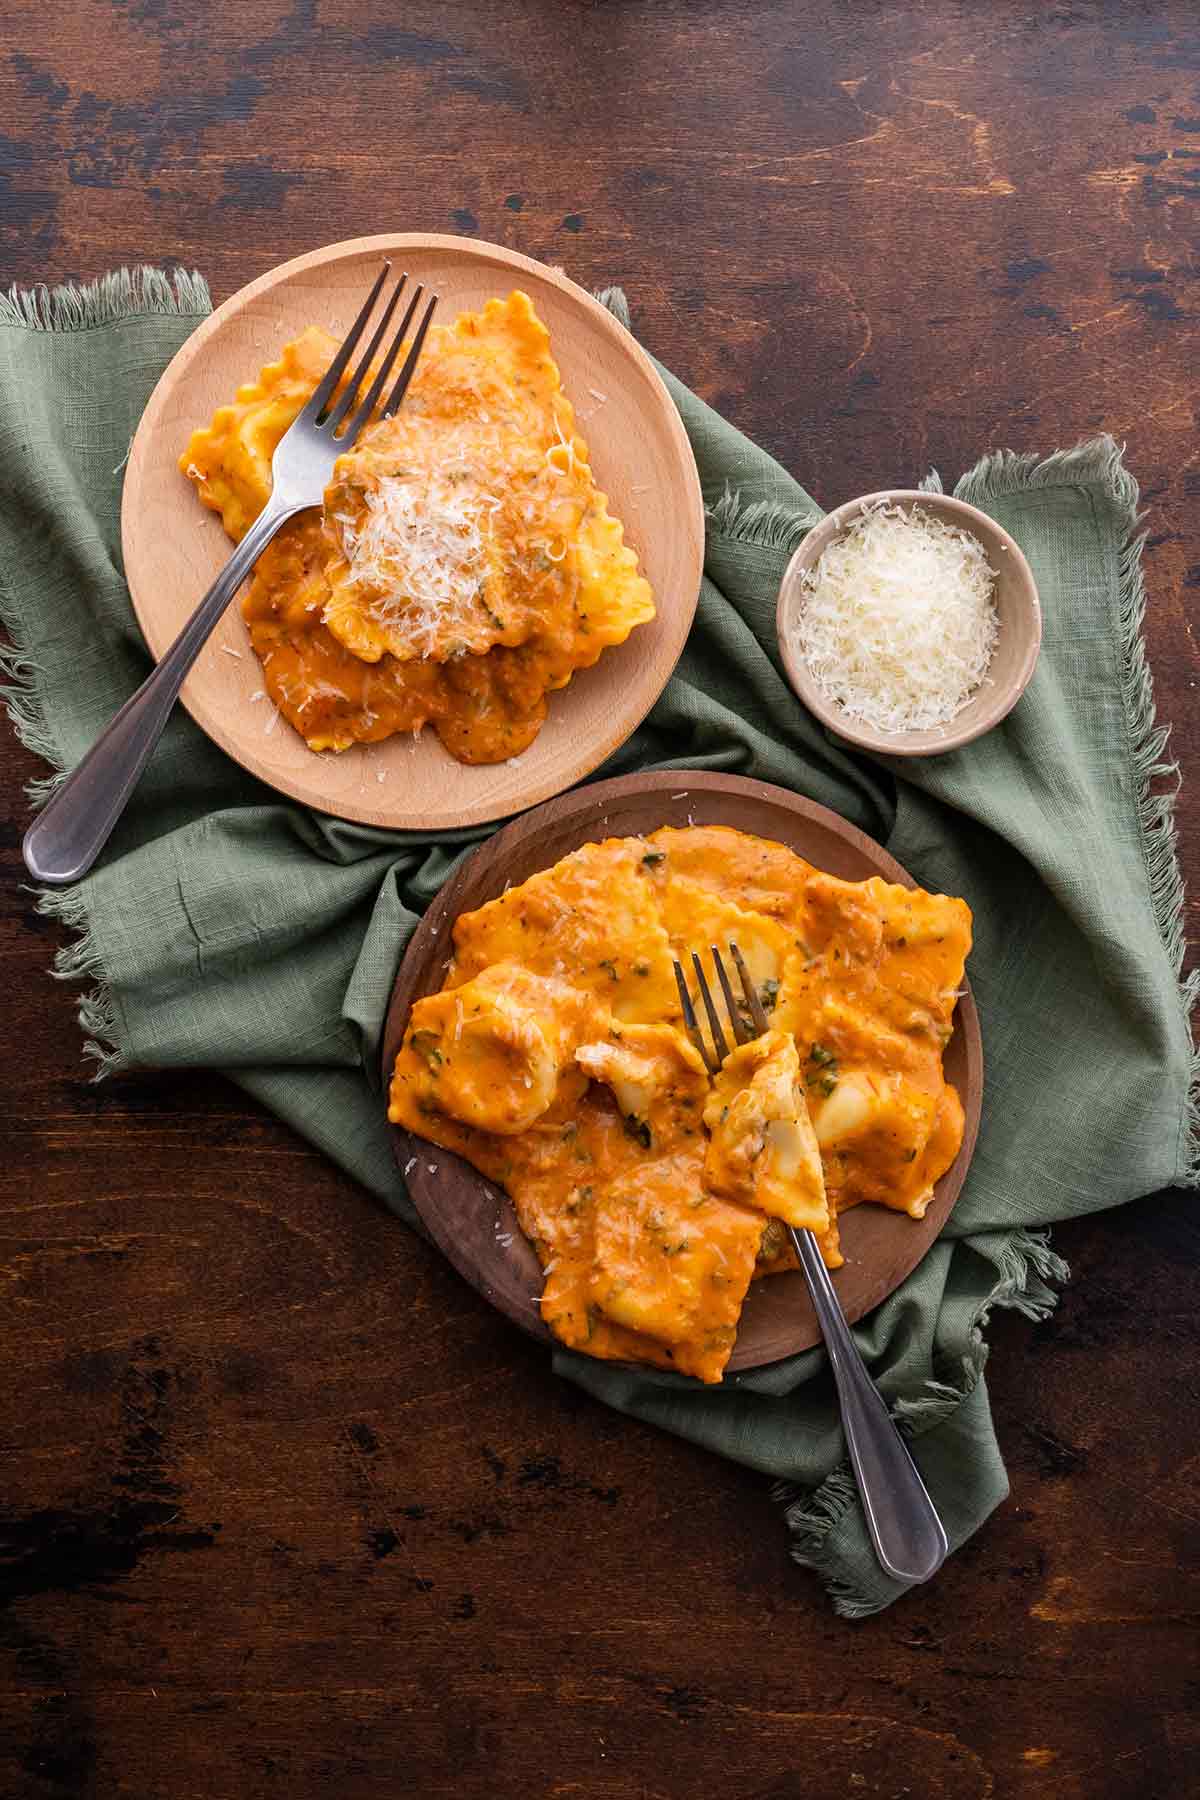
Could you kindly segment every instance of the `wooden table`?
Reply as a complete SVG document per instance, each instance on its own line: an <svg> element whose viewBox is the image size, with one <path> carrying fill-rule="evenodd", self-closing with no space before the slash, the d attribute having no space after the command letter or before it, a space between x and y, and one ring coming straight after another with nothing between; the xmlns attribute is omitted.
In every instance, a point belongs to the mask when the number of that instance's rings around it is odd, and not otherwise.
<svg viewBox="0 0 1200 1800"><path fill-rule="evenodd" d="M989 1378L1013 1497L930 1589L863 1625L843 1624L786 1554L786 1537L759 1478L614 1416L567 1387L420 1242L221 1079L137 1074L90 1086L69 994L46 976L61 935L21 887L22 782L40 771L5 729L0 938L7 1047L3 1102L3 1577L0 1793L186 1800L568 1797L572 1800L1074 1797L1179 1797L1198 1792L1195 1202L1168 1194L1055 1234L1075 1274L1052 1324L996 1318ZM643 341L831 504L875 486L961 472L985 445L1048 450L1105 427L1125 441L1147 504L1148 637L1161 710L1192 783L1180 806L1185 865L1200 878L1193 620L1200 580L1195 392L1200 339L1200 20L1189 1L750 3L727 0L385 4L384 0L12 1L0 69L0 226L5 280L88 278L124 261L172 257L205 270L218 300L280 259L331 238L390 228L474 232L563 265L582 283L623 282Z"/></svg>

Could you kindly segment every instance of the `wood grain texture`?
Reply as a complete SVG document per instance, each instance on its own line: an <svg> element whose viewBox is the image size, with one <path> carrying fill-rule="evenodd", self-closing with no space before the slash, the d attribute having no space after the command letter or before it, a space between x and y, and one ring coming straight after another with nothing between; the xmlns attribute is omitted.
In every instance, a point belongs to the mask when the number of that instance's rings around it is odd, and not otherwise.
<svg viewBox="0 0 1200 1800"><path fill-rule="evenodd" d="M59 1797L536 1800L824 1800L910 1793L934 1800L1176 1800L1200 1787L1193 1634L1199 1607L1194 1197L1163 1195L1055 1233L1075 1277L1045 1327L997 1314L987 1377L1013 1495L932 1585L880 1617L848 1628L795 1567L760 1478L616 1417L548 1376L542 1352L497 1318L434 1253L219 1079L138 1075L90 1087L69 997L45 973L61 932L32 912L19 864L24 781L41 771L4 728L0 924L7 1054L0 1097L4 1491L0 1791L29 1800ZM642 342L790 467L826 506L939 468L948 483L988 445L1046 451L1105 426L1126 442L1147 510L1148 640L1159 706L1187 775L1179 815L1194 937L1200 877L1196 608L1200 580L1195 370L1200 339L1200 33L1192 0L748 4L750 0L511 0L499 32L493 6L348 0L11 1L0 59L0 275L86 278L129 258L171 255L206 270L218 300L288 256L337 236L385 230L477 230L593 283L624 282Z"/></svg>
<svg viewBox="0 0 1200 1800"><path fill-rule="evenodd" d="M876 876L911 887L917 885L900 864L857 828L820 805L760 781L718 774L677 770L621 777L554 799L515 820L481 846L440 890L411 939L397 974L383 1035L382 1078L386 1091L414 1001L440 989L452 954L454 922L588 843L651 833L661 827L725 826L786 845L816 867L851 881ZM556 1341L539 1313L542 1270L507 1195L457 1155L438 1148L398 1127L390 1129L397 1164L408 1171L408 1192L431 1238L466 1279L517 1327L547 1346ZM977 1010L967 982L944 1058L945 1075L964 1103L964 1128L959 1153L934 1187L933 1199L921 1221L872 1205L860 1205L842 1216L839 1233L846 1263L831 1276L843 1311L852 1324L886 1298L920 1261L945 1224L966 1176L978 1132L983 1091L983 1053ZM804 1278L798 1271L754 1282L745 1300L725 1380L768 1365L821 1342L821 1333Z"/></svg>
<svg viewBox="0 0 1200 1800"><path fill-rule="evenodd" d="M704 527L699 477L682 422L649 358L612 314L568 278L506 248L441 234L395 233L333 244L289 261L232 295L187 341L159 381L134 438L122 494L122 547L134 607L152 653L163 655L225 563L231 546L218 518L203 511L177 465L192 433L311 323L340 336L349 328L385 256L438 296L440 324L521 287L551 333L551 347L600 486L655 594L656 617L549 698L548 716L536 739L518 756L500 764L468 766L453 759L430 729L322 756L309 751L298 733L252 704L263 678L239 605L230 608L202 652L183 689L182 702L214 740L249 771L307 805L362 823L408 830L433 830L497 819L561 791L590 773L635 730L658 697L682 651L694 616L703 563Z"/></svg>

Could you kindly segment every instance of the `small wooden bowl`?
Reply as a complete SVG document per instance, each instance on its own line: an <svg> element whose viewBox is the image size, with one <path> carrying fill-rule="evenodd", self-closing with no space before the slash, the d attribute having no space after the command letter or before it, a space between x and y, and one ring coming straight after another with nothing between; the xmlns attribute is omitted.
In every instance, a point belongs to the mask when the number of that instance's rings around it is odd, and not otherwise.
<svg viewBox="0 0 1200 1800"><path fill-rule="evenodd" d="M791 685L808 710L844 740L879 754L902 757L937 754L966 745L994 727L1012 710L1033 674L1041 643L1041 610L1035 581L1023 553L1007 532L983 511L949 496L913 490L884 490L851 500L832 512L809 533L789 563L781 585L777 609L777 632L781 656ZM925 512L972 533L982 544L997 575L995 596L999 619L999 638L984 681L962 711L942 728L888 734L850 716L815 680L793 635L803 605L802 581L828 545L870 505L895 504L907 512L919 505Z"/></svg>

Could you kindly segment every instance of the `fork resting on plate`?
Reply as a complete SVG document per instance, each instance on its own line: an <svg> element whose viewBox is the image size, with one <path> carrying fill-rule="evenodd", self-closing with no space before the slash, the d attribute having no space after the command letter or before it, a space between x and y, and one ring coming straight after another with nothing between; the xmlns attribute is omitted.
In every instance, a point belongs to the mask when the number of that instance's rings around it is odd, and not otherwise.
<svg viewBox="0 0 1200 1800"><path fill-rule="evenodd" d="M816 1239L811 1230L787 1227L804 1273L833 1372L847 1445L875 1552L883 1569L898 1580L917 1583L931 1578L949 1552L946 1533L908 1449L855 1344ZM682 965L676 960L674 965L686 1029L711 1074L717 1073L730 1053L713 994L697 953L692 951L692 961L709 1028L711 1044L701 1030ZM718 947L710 949L735 1042L745 1043L769 1030L769 1021L737 945L729 943L754 1033L748 1029Z"/></svg>
<svg viewBox="0 0 1200 1800"><path fill-rule="evenodd" d="M24 862L35 879L54 886L72 882L86 873L106 843L155 748L189 670L246 576L279 529L299 512L321 504L337 458L349 450L376 409L423 295L418 285L370 386L362 391L408 279L402 274L358 363L340 395L337 390L390 272L386 260L368 297L315 392L278 443L272 461L272 494L177 638L149 677L125 704L29 828L23 843ZM438 298L429 299L395 384L382 409L382 417L393 413L404 397L416 367Z"/></svg>

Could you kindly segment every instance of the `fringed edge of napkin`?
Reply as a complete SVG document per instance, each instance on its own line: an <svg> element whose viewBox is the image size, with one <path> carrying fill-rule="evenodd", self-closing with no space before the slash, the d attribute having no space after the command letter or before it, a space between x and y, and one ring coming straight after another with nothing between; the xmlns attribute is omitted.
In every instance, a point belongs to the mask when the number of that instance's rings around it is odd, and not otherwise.
<svg viewBox="0 0 1200 1800"><path fill-rule="evenodd" d="M0 326L11 325L38 331L68 332L95 328L143 314L172 315L206 314L211 311L211 298L207 283L199 271L180 268L168 271L147 264L112 271L86 285L40 286L24 289L15 286L0 294Z"/></svg>
<svg viewBox="0 0 1200 1800"><path fill-rule="evenodd" d="M743 501L739 490L727 483L721 496L705 509L706 524L711 534L743 545L747 544L791 556L823 515L818 511L811 514L799 512L790 503L770 500Z"/></svg>
<svg viewBox="0 0 1200 1800"><path fill-rule="evenodd" d="M96 1063L95 1082L127 1066L128 1057L117 1041L119 1027L116 1005L109 978L91 930L85 885L60 889L35 887L35 909L40 915L58 920L74 936L56 951L49 971L55 980L91 983L79 998L76 1011L83 1037L82 1056ZM21 623L0 589L0 624L10 641L0 643L0 698L20 742L35 755L52 766L52 774L31 779L24 788L35 814L52 796L67 774L59 745L50 729L38 683L38 663L23 649Z"/></svg>
<svg viewBox="0 0 1200 1800"><path fill-rule="evenodd" d="M989 1233L963 1242L993 1261L997 1272L994 1284L973 1315L969 1330L969 1349L962 1359L962 1385L929 1380L920 1394L897 1400L892 1411L911 1437L919 1437L948 1419L976 1389L988 1359L988 1347L982 1332L994 1307L1010 1308L1037 1322L1048 1317L1058 1302L1055 1287L1069 1280L1069 1267L1049 1247L1048 1235L1019 1228L1007 1234ZM822 1582L838 1615L862 1619L886 1608L905 1588L880 1572L877 1590L868 1594L845 1575L845 1559L837 1539L839 1526L860 1503L857 1486L849 1463L843 1461L817 1489L808 1491L780 1482L772 1490L773 1498L783 1506L785 1522L791 1535L790 1555L795 1562L812 1570Z"/></svg>
<svg viewBox="0 0 1200 1800"><path fill-rule="evenodd" d="M98 328L140 316L208 316L212 302L207 282L198 271L141 265L112 271L90 283L0 291L0 326L40 332L68 333ZM125 1068L129 1059L119 1042L119 1013L107 972L91 931L85 882L69 889L37 888L37 912L60 921L75 936L55 953L51 972L56 979L91 984L80 997L76 1013L84 1036L83 1055L97 1064L94 1081ZM21 619L0 588L0 623L9 641L0 643L0 699L22 744L54 771L27 782L25 791L35 812L49 800L67 773L61 749L46 713L36 659L27 651Z"/></svg>
<svg viewBox="0 0 1200 1800"><path fill-rule="evenodd" d="M1141 556L1146 530L1139 508L1139 484L1124 464L1124 448L1107 433L1049 457L998 451L984 457L956 483L955 496L986 509L991 501L1024 490L1067 485L1103 485L1125 530L1119 568L1120 678L1135 780L1138 821L1152 911L1178 990L1184 1028L1192 1044L1187 1100L1178 1147L1176 1181L1180 1186L1200 1186L1200 1050L1193 1037L1193 1014L1200 996L1200 966L1186 976L1185 887L1178 859L1178 829L1174 812L1182 778L1179 762L1165 756L1172 728L1157 722L1152 674L1145 648L1144 623L1147 602Z"/></svg>

